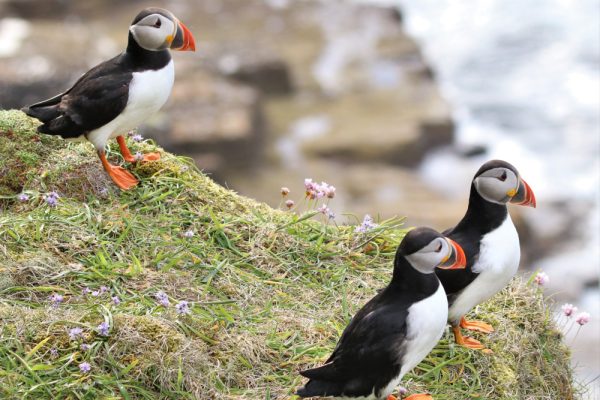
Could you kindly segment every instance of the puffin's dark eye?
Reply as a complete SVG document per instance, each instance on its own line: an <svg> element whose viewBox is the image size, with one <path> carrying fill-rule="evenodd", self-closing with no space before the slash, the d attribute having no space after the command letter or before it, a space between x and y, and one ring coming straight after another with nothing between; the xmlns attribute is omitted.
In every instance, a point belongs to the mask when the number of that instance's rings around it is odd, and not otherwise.
<svg viewBox="0 0 600 400"><path fill-rule="evenodd" d="M153 26L156 28L160 28L162 24L161 20L159 17Z"/></svg>
<svg viewBox="0 0 600 400"><path fill-rule="evenodd" d="M506 171L503 171L502 175L498 178L499 180L503 182L506 181L507 177L507 175Z"/></svg>
<svg viewBox="0 0 600 400"><path fill-rule="evenodd" d="M442 250L442 246L443 247L441 243L440 242L436 250L434 251L437 253L438 253Z"/></svg>

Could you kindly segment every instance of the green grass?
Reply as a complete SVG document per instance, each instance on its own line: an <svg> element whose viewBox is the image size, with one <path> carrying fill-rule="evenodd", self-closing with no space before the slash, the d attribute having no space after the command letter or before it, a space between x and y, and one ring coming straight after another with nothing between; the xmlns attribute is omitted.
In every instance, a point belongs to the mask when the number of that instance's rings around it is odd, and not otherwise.
<svg viewBox="0 0 600 400"><path fill-rule="evenodd" d="M279 211L220 187L193 166L191 160L164 153L161 161L129 167L142 181L133 191L120 192L110 184L89 144L71 143L33 133L34 123L18 111L0 111L0 318L0 399L287 399L303 381L296 371L324 362L352 314L389 281L394 251L405 232L400 219L384 221L366 236L356 236L352 227L327 225L316 216ZM490 355L454 346L448 332L432 353L402 383L412 392L429 390L437 399L574 399L569 356L540 292L517 279L506 290L476 310L473 316L495 324L497 331L489 336L475 335L495 352ZM180 300L190 301L192 313L178 316L174 306ZM57 208L47 205L43 196L51 190L61 194ZM163 290L169 297L170 307L159 306L155 294ZM77 326L83 329L83 338L70 340L68 330ZM150 143L130 144L135 152L157 149ZM100 336L96 327L105 320L110 326L109 336ZM53 294L64 295L63 303L54 308L48 298ZM85 361L92 365L89 374L81 373L77 365ZM104 294L83 293L85 288L98 292L103 285L108 289ZM115 162L120 160L115 145L109 153ZM16 197L21 193L29 194L29 200L21 203ZM92 346L87 352L80 349L81 342ZM118 296L122 303L114 305L110 296ZM189 239L182 234L190 229L195 235Z"/></svg>

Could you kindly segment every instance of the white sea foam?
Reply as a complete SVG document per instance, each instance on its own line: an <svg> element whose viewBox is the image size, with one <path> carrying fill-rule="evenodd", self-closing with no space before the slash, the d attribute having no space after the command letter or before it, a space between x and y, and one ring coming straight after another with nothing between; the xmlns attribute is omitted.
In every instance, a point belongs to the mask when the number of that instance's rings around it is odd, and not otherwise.
<svg viewBox="0 0 600 400"><path fill-rule="evenodd" d="M12 56L17 53L21 46L22 41L27 37L30 31L30 26L28 22L24 20L16 18L4 18L0 20L0 58Z"/></svg>

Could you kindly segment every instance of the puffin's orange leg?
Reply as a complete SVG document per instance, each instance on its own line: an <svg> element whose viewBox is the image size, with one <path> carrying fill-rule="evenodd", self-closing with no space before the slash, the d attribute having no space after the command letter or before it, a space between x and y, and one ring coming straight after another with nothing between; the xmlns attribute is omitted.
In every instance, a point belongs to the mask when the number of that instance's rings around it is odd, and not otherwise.
<svg viewBox="0 0 600 400"><path fill-rule="evenodd" d="M495 330L494 329L491 325L480 321L467 321L463 316L461 319L460 323L460 327L467 329L476 331L484 333L491 333Z"/></svg>
<svg viewBox="0 0 600 400"><path fill-rule="evenodd" d="M117 141L119 145L121 154L123 155L125 161L130 163L134 163L138 161L131 153L129 149L126 144L124 136L117 136ZM145 154L144 153L142 161L155 161L160 159L160 154L155 152L151 153Z"/></svg>
<svg viewBox="0 0 600 400"><path fill-rule="evenodd" d="M124 190L127 190L132 188L138 184L138 180L128 171L121 167L110 164L106 158L105 153L102 149L98 154L102 162L102 165L113 181L118 187Z"/></svg>
<svg viewBox="0 0 600 400"><path fill-rule="evenodd" d="M404 399L405 400L433 400L433 398L431 395L427 394L414 394Z"/></svg>
<svg viewBox="0 0 600 400"><path fill-rule="evenodd" d="M464 347L475 349L484 349L485 347L478 340L468 337L463 337L459 326L452 326L452 328L455 338L456 343Z"/></svg>
<svg viewBox="0 0 600 400"><path fill-rule="evenodd" d="M395 396L390 394L386 399L387 400L398 400Z"/></svg>

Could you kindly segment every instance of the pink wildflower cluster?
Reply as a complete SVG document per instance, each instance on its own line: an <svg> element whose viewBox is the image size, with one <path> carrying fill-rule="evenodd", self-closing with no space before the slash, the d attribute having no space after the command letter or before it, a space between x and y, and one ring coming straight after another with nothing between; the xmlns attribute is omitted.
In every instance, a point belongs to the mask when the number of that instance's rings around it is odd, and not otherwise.
<svg viewBox="0 0 600 400"><path fill-rule="evenodd" d="M582 326L588 323L591 317L589 313L585 312L581 312L583 313L578 314L576 318L575 319L576 323L577 323L581 326Z"/></svg>
<svg viewBox="0 0 600 400"><path fill-rule="evenodd" d="M581 326L585 325L589 322L591 317L588 312L582 312L576 315L578 308L570 303L565 303L561 308L564 315L568 318L574 317L574 321Z"/></svg>
<svg viewBox="0 0 600 400"><path fill-rule="evenodd" d="M540 272L535 276L534 281L537 285L542 286L546 285L549 281L550 280L549 276L545 273L544 272Z"/></svg>
<svg viewBox="0 0 600 400"><path fill-rule="evenodd" d="M587 312L581 312L577 314L578 308L572 304L566 302L561 308L563 316L567 318L562 320L562 326L565 336L571 331L574 326L577 326L577 331L572 340L574 343L575 341L580 329L590 321L591 315Z"/></svg>
<svg viewBox="0 0 600 400"><path fill-rule="evenodd" d="M570 317L575 313L577 312L578 308L569 303L565 303L561 308L563 312L566 317Z"/></svg>
<svg viewBox="0 0 600 400"><path fill-rule="evenodd" d="M318 183L307 177L304 182L306 193L306 197L312 200L316 199L320 199L325 197L331 199L335 198L336 189L334 186L330 185L325 182Z"/></svg>
<svg viewBox="0 0 600 400"><path fill-rule="evenodd" d="M315 210L324 215L327 219L331 220L335 219L335 214L328 206L329 200L333 199L336 195L336 187L323 181L320 183L314 181L310 178L305 178L304 183L305 195L304 200L308 200L308 204L312 210ZM292 190L284 186L279 189L282 197L282 203L289 211L295 207L296 207L296 202L288 197ZM319 204L321 199L323 203Z"/></svg>

